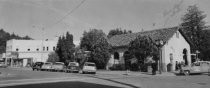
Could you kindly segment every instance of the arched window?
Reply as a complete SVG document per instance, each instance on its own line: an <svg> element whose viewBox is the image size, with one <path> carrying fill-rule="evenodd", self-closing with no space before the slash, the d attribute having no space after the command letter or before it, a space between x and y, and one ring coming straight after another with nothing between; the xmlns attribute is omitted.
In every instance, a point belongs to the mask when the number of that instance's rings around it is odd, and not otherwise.
<svg viewBox="0 0 210 88"><path fill-rule="evenodd" d="M114 54L114 59L119 60L119 54L120 53L116 52Z"/></svg>
<svg viewBox="0 0 210 88"><path fill-rule="evenodd" d="M183 59L185 63L185 65L188 65L188 59L187 61L188 56L187 58L187 52L188 52L186 48L184 49L183 50Z"/></svg>

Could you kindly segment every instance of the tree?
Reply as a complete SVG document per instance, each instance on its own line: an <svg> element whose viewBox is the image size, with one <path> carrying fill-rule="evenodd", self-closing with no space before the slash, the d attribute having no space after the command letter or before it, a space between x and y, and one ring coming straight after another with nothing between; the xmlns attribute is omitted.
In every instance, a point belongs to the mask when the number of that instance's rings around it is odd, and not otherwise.
<svg viewBox="0 0 210 88"><path fill-rule="evenodd" d="M68 31L66 34L66 36L63 36L59 37L59 39L57 45L56 53L57 53L59 57L61 62L69 63L67 62L71 61L74 61L74 50L75 46L73 42L73 36L71 33L70 35Z"/></svg>
<svg viewBox="0 0 210 88"><path fill-rule="evenodd" d="M203 42L204 38L202 30L205 28L205 23L204 19L206 16L207 15L203 14L204 12L200 10L199 9L196 5L191 5L193 6L189 6L187 10L187 12L181 19L182 21L181 26L183 31L187 36L190 40L191 38L191 40L195 46L192 50L193 51L198 50L202 52L203 51L202 48L204 45L202 45L204 41Z"/></svg>
<svg viewBox="0 0 210 88"><path fill-rule="evenodd" d="M129 52L134 56L136 57L138 62L136 62L140 65L143 65L145 61L148 56L153 56L153 58L156 62L158 60L157 58L159 54L158 53L158 49L157 47L149 36L138 36L135 40L130 43L129 48Z"/></svg>
<svg viewBox="0 0 210 88"><path fill-rule="evenodd" d="M104 69L106 67L106 63L107 64L110 57L110 53L109 52L110 46L107 40L107 38L105 34L102 30L93 29L88 32L84 32L82 39L81 37L81 42L80 47L83 49L87 51L91 51L90 59L88 59L88 61L96 63L97 68L100 69Z"/></svg>
<svg viewBox="0 0 210 88"><path fill-rule="evenodd" d="M48 55L48 59L47 62L51 62L54 63L59 61L59 57L57 53L53 52L52 52Z"/></svg>
<svg viewBox="0 0 210 88"><path fill-rule="evenodd" d="M114 36L114 35L118 35L132 33L132 31L130 30L128 31L124 30L124 32L121 28L118 28L110 30L107 37L110 38Z"/></svg>

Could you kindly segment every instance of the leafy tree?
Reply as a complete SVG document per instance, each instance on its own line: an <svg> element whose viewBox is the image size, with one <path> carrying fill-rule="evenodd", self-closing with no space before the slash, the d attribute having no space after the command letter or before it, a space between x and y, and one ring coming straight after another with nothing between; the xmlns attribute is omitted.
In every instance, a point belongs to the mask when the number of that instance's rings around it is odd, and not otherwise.
<svg viewBox="0 0 210 88"><path fill-rule="evenodd" d="M54 63L59 61L59 57L57 53L53 52L48 55L49 56L47 62L51 62Z"/></svg>
<svg viewBox="0 0 210 88"><path fill-rule="evenodd" d="M110 57L110 53L109 52L110 46L108 42L105 34L102 30L93 29L88 32L84 32L83 36L81 40L81 45L80 43L81 48L87 51L91 51L90 59L88 59L88 61L93 62L95 62L97 67L97 68L102 69L104 69L105 68L108 61Z"/></svg>
<svg viewBox="0 0 210 88"><path fill-rule="evenodd" d="M206 41L203 41L205 37L204 38L202 30L205 28L205 23L204 19L206 16L207 15L203 14L204 12L199 9L196 5L191 5L193 6L189 6L187 10L187 12L181 19L182 21L181 25L182 29L189 39L191 39L191 40L195 46L196 47L191 47L193 48L192 51L194 51L198 49L198 50L202 52L204 50L202 50L204 46L205 45L201 45L205 43L202 43Z"/></svg>
<svg viewBox="0 0 210 88"><path fill-rule="evenodd" d="M124 32L121 28L118 28L110 30L107 37L110 38L114 36L115 35L119 35L123 34L132 33L132 31L130 30L128 31L124 30Z"/></svg>
<svg viewBox="0 0 210 88"><path fill-rule="evenodd" d="M157 58L159 54L158 53L158 49L156 45L155 45L150 37L146 36L138 36L135 40L130 43L129 48L129 52L134 56L136 57L138 62L136 62L140 65L144 65L146 63L144 63L147 57L149 56L153 56L153 60L157 61L158 60Z"/></svg>
<svg viewBox="0 0 210 88"><path fill-rule="evenodd" d="M74 48L75 46L73 42L73 36L71 33L70 35L68 31L66 34L66 36L63 36L59 37L59 39L57 45L56 53L57 53L59 57L61 62L65 62L66 63L70 61L74 61Z"/></svg>

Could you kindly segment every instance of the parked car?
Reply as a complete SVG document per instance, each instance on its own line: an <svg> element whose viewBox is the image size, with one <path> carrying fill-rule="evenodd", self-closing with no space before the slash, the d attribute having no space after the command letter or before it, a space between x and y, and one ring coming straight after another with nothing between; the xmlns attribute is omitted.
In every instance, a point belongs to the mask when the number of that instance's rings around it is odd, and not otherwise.
<svg viewBox="0 0 210 88"><path fill-rule="evenodd" d="M74 72L78 73L80 69L79 67L79 63L75 62L69 62L68 66L66 68L66 72Z"/></svg>
<svg viewBox="0 0 210 88"><path fill-rule="evenodd" d="M0 62L0 68L6 68L7 66L4 62Z"/></svg>
<svg viewBox="0 0 210 88"><path fill-rule="evenodd" d="M52 71L52 63L51 62L47 62L42 65L41 70Z"/></svg>
<svg viewBox="0 0 210 88"><path fill-rule="evenodd" d="M55 62L52 66L53 71L64 71L64 69L65 67L63 62Z"/></svg>
<svg viewBox="0 0 210 88"><path fill-rule="evenodd" d="M35 62L32 67L33 72L34 70L38 70L37 71L41 70L41 68L44 63L45 62Z"/></svg>
<svg viewBox="0 0 210 88"><path fill-rule="evenodd" d="M81 70L83 74L86 73L91 73L96 74L96 67L95 63L89 62L85 62L84 65Z"/></svg>
<svg viewBox="0 0 210 88"><path fill-rule="evenodd" d="M209 73L210 69L210 62L208 61L197 61L199 62L195 62L190 65L192 66L188 66L182 67L182 70L181 68L180 73L182 73L186 75L189 75L195 73Z"/></svg>

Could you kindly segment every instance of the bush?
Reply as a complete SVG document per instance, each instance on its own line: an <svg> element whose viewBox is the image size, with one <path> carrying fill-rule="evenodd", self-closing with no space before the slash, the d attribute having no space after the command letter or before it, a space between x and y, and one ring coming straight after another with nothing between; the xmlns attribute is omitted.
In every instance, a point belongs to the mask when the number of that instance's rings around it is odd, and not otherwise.
<svg viewBox="0 0 210 88"><path fill-rule="evenodd" d="M125 70L125 64L115 64L111 67L108 68L111 70Z"/></svg>
<svg viewBox="0 0 210 88"><path fill-rule="evenodd" d="M148 68L149 64L141 64L140 67L140 71L143 72L148 72Z"/></svg>

